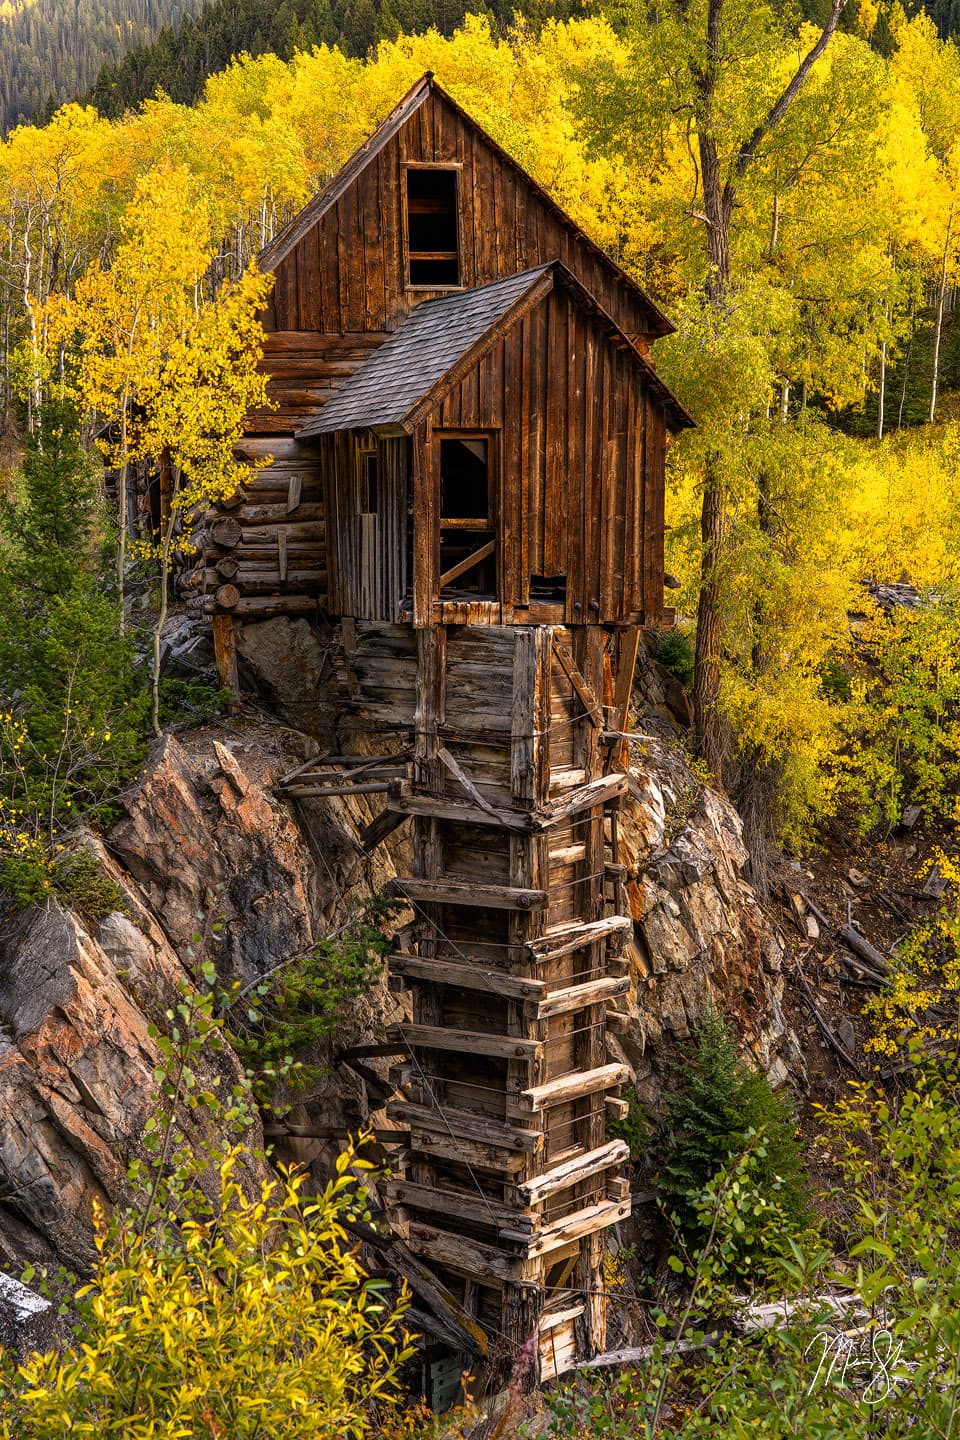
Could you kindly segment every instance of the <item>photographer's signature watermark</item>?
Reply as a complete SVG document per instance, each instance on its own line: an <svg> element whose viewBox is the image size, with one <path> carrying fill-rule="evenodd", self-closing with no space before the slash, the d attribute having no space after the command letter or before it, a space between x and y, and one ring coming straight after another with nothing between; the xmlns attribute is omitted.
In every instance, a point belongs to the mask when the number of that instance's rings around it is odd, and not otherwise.
<svg viewBox="0 0 960 1440"><path fill-rule="evenodd" d="M880 1405L905 1378L901 1364L903 1345L890 1331L881 1329L854 1334L824 1332L815 1336L804 1352L806 1359L815 1358L819 1348L820 1356L817 1370L810 1384L808 1393L812 1393L818 1386L835 1384L855 1392L863 1402L872 1405Z"/></svg>

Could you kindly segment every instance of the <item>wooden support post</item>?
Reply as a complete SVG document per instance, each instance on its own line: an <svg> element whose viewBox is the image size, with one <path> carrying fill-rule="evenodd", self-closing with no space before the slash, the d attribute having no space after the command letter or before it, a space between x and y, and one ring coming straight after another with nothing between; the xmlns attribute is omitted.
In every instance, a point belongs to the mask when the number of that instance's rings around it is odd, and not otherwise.
<svg viewBox="0 0 960 1440"><path fill-rule="evenodd" d="M228 711L235 711L239 701L239 686L236 636L233 617L229 614L214 614L212 622L215 656L221 687L229 692Z"/></svg>

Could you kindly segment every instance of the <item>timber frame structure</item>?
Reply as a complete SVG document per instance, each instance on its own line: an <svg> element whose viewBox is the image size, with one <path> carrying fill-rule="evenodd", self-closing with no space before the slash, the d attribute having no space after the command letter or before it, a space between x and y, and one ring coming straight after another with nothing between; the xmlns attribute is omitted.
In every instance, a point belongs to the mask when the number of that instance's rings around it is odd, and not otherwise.
<svg viewBox="0 0 960 1440"><path fill-rule="evenodd" d="M260 257L277 281L265 321L272 410L249 415L242 455L274 460L207 521L203 605L212 616L222 678L236 685L236 626L283 614L323 619L337 635L335 755L292 783L289 792L377 794L383 801L364 838L371 847L405 822L412 827L412 872L393 883L412 914L389 964L391 988L405 995L405 1018L375 1051L395 1053L386 1117L405 1137L396 1176L386 1187L396 1265L444 1298L447 1349L511 1355L534 1338L539 1378L548 1379L604 1348L603 1231L630 1214L625 1143L608 1138L607 1119L624 1114L627 1067L607 1059L609 1011L630 986L616 812L628 784L625 735L640 631L663 621L663 465L668 433L693 422L652 369L649 344L672 328L649 299L426 74L342 170Z"/></svg>

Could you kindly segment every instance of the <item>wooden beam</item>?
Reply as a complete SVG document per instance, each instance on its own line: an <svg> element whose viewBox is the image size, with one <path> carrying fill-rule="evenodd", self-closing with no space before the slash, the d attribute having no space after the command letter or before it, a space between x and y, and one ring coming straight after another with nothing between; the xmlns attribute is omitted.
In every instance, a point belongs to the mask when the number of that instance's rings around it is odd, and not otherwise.
<svg viewBox="0 0 960 1440"><path fill-rule="evenodd" d="M451 904L483 909L488 908L513 910L536 911L547 909L549 896L546 891L540 890L473 884L468 881L439 881L410 877L396 877L389 882L387 887L391 894L419 902L438 904Z"/></svg>
<svg viewBox="0 0 960 1440"><path fill-rule="evenodd" d="M629 1158L629 1147L623 1140L614 1140L585 1154L565 1162L519 1185L518 1191L528 1205L537 1205L550 1196L595 1174L623 1163Z"/></svg>
<svg viewBox="0 0 960 1440"><path fill-rule="evenodd" d="M387 804L388 809L396 811L404 816L415 815L472 824L492 825L513 830L529 833L539 828L535 817L528 812L503 810L490 806L479 808L472 803L437 797L412 792L408 784L403 784L395 791L391 791Z"/></svg>
<svg viewBox="0 0 960 1440"><path fill-rule="evenodd" d="M532 1239L521 1231L510 1232L502 1231L502 1236L528 1248L531 1255L541 1255L628 1218L631 1212L631 1201L619 1202L605 1200L576 1212L537 1233Z"/></svg>
<svg viewBox="0 0 960 1440"><path fill-rule="evenodd" d="M433 1262L485 1281L511 1282L521 1278L522 1260L507 1255L499 1246L483 1243L456 1232L452 1232L411 1220L408 1246L414 1253L423 1255ZM520 1243L526 1244L530 1238L521 1232Z"/></svg>
<svg viewBox="0 0 960 1440"><path fill-rule="evenodd" d="M614 700L614 707L617 730L622 734L627 731L629 723L629 708L641 635L641 627L635 627L620 636L620 653ZM615 760L623 769L627 768L629 759L628 742L624 739L619 739L612 752Z"/></svg>
<svg viewBox="0 0 960 1440"><path fill-rule="evenodd" d="M621 915L590 922L577 922L553 928L542 935L526 942L527 947L538 961L556 958L619 933L632 932L633 922L630 917Z"/></svg>
<svg viewBox="0 0 960 1440"><path fill-rule="evenodd" d="M402 1241L397 1240L384 1251L385 1263L406 1281L412 1291L418 1296L443 1320L453 1327L461 1335L465 1350L475 1355L486 1356L489 1348L486 1334L476 1320L467 1313L449 1290L412 1252Z"/></svg>
<svg viewBox="0 0 960 1440"><path fill-rule="evenodd" d="M502 971L492 970L486 967L455 962L446 959L399 953L388 956L389 972L439 984L454 985L466 989L480 991L515 1000L538 1000L545 994L545 982L533 979L519 978Z"/></svg>
<svg viewBox="0 0 960 1440"><path fill-rule="evenodd" d="M521 1059L530 1062L541 1059L543 1054L543 1042L495 1034L455 1029L451 1027L410 1024L388 1026L388 1037L394 1034L408 1046L448 1051L454 1053L482 1055L506 1059Z"/></svg>
<svg viewBox="0 0 960 1440"><path fill-rule="evenodd" d="M560 1015L567 1014L603 1002L629 992L630 978L612 978L606 977L553 992L532 1006L536 1020L544 1020Z"/></svg>
<svg viewBox="0 0 960 1440"><path fill-rule="evenodd" d="M480 793L454 757L445 746L440 746L437 751L438 758L445 767L453 776L477 807L496 819L496 812Z"/></svg>
<svg viewBox="0 0 960 1440"><path fill-rule="evenodd" d="M525 1205L510 1206L502 1201L473 1192L456 1191L399 1180L385 1183L379 1187L391 1204L408 1206L449 1218L454 1227L461 1218L474 1223L490 1225L494 1228L506 1227L533 1234L534 1216L524 1216Z"/></svg>
<svg viewBox="0 0 960 1440"><path fill-rule="evenodd" d="M232 616L228 614L215 614L212 621L215 656L221 686L231 694L228 708L235 709L239 693L238 667L235 629Z"/></svg>
<svg viewBox="0 0 960 1440"><path fill-rule="evenodd" d="M359 1123L351 1127L340 1126L302 1125L291 1123L273 1124L264 1124L263 1133L266 1138L299 1138L331 1141L340 1139L357 1141L362 1134L383 1145L409 1145L410 1130L371 1128Z"/></svg>
<svg viewBox="0 0 960 1440"><path fill-rule="evenodd" d="M570 1073L541 1085L520 1091L514 1099L520 1113L531 1113L590 1094L602 1091L624 1083L629 1077L628 1066L612 1063L591 1070Z"/></svg>
<svg viewBox="0 0 960 1440"><path fill-rule="evenodd" d="M625 794L628 789L629 780L625 773L617 772L594 779L549 803L543 817L544 825L555 824L584 809L602 805Z"/></svg>
<svg viewBox="0 0 960 1440"><path fill-rule="evenodd" d="M440 576L439 585L441 590L448 585L494 553L496 546L496 540L491 540L477 550L466 557Z"/></svg>
<svg viewBox="0 0 960 1440"><path fill-rule="evenodd" d="M542 1150L544 1143L543 1134L536 1130L527 1130L469 1112L446 1106L436 1110L409 1102L394 1101L387 1104L386 1111L387 1116L422 1130L434 1130L438 1133L476 1141L499 1148L533 1154Z"/></svg>
<svg viewBox="0 0 960 1440"><path fill-rule="evenodd" d="M573 688L585 709L587 718L597 727L601 727L603 718L601 706L591 687L576 665L571 651L554 634L553 649Z"/></svg>

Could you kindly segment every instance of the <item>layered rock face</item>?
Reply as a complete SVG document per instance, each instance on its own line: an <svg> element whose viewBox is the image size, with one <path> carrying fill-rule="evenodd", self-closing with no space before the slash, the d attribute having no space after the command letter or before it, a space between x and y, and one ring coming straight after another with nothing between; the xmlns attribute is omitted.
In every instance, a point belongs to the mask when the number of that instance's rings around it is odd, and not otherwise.
<svg viewBox="0 0 960 1440"><path fill-rule="evenodd" d="M632 795L624 802L620 824L620 861L627 866L626 897L634 925L629 1022L619 1038L625 1057L635 1071L637 1093L648 1109L658 1108L665 1072L711 1003L731 1015L759 1065L783 1079L777 1053L785 1032L781 1014L783 939L764 913L743 873L750 857L742 841L742 824L733 806L705 784L689 764L682 749L663 727L647 722L648 738L634 749Z"/></svg>
<svg viewBox="0 0 960 1440"><path fill-rule="evenodd" d="M138 785L124 798L125 815L108 837L109 849L88 838L124 895L124 910L93 924L52 902L8 917L0 932L0 1267L15 1274L27 1260L83 1267L92 1257L92 1208L95 1200L108 1207L127 1198L126 1162L142 1152L143 1127L156 1105L155 1069L162 1059L148 1027L167 1024L163 1015L203 959L213 959L223 979L248 983L331 928L351 892L383 883L355 845L349 814L295 817L268 789L283 762L279 739L260 729L246 739L223 742L198 734L184 744L169 736L157 747ZM230 1086L240 1078L239 1061L228 1048L204 1054L197 1065L200 1084ZM375 999L358 1028L368 1034L379 1018ZM181 1110L179 1123L190 1138L192 1117Z"/></svg>

